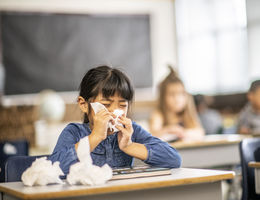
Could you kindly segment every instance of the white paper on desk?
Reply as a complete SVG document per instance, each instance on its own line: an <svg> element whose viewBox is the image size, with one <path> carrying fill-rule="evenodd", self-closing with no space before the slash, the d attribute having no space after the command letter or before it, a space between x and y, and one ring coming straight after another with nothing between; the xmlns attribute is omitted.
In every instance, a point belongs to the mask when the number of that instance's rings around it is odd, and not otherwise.
<svg viewBox="0 0 260 200"><path fill-rule="evenodd" d="M178 140L178 136L175 135L170 133L166 133L161 136L160 137L161 140L166 142L170 142Z"/></svg>
<svg viewBox="0 0 260 200"><path fill-rule="evenodd" d="M49 160L47 160L47 157L40 157L42 158L38 158L32 163L31 167L27 168L22 175L21 179L24 184L24 185L28 186L39 185L43 186L44 185L56 183L62 184L63 183L61 179L58 177L64 175L60 167L59 166L59 162L55 162L54 164Z"/></svg>
<svg viewBox="0 0 260 200"><path fill-rule="evenodd" d="M77 151L77 155L79 160L79 162L71 166L70 169L68 176L67 174L67 179L68 183L72 185L77 184L90 185L94 185L103 184L107 181L112 178L112 169L106 164L101 167L93 165L92 159L90 153L88 135L80 140Z"/></svg>
<svg viewBox="0 0 260 200"><path fill-rule="evenodd" d="M114 125L110 122L108 122L108 126L110 130L111 131L115 132L119 131L116 127L116 125L121 125L122 127L122 124L118 122L118 117L122 116L124 113L124 111L120 109L115 109L117 110L114 110L113 114L117 115L116 116L116 118L114 120ZM98 102L94 102L96 103L90 103L95 114L102 110L103 109L107 110L105 106L102 104Z"/></svg>

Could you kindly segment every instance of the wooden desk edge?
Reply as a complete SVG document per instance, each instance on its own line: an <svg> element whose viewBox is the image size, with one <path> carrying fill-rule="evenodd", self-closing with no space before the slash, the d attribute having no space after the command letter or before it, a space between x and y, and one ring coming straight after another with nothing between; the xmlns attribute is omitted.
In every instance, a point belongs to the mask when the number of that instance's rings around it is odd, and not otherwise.
<svg viewBox="0 0 260 200"><path fill-rule="evenodd" d="M170 143L171 146L177 149L182 149L202 147L215 146L226 145L237 144L239 143L244 139L253 137L249 135L235 135L236 138L232 138L232 136L218 135L221 137L214 140L214 138L210 140L204 139L205 140L187 142L185 141L179 141ZM209 136L204 136L207 137Z"/></svg>
<svg viewBox="0 0 260 200"><path fill-rule="evenodd" d="M173 186L177 186L194 184L199 183L214 182L223 180L232 179L234 178L235 174L235 173L231 171L224 174L214 175L204 177L194 178L190 178L173 180L169 180L152 182L148 182L133 184L112 186L108 187L92 188L83 189L58 192L41 193L35 194L27 194L3 187L0 184L0 191L19 198L24 199L39 199L54 198L71 197L80 196L86 195L89 196L89 195L114 193L118 192L131 191L147 189L160 188Z"/></svg>
<svg viewBox="0 0 260 200"><path fill-rule="evenodd" d="M224 145L237 144L242 141L240 140L229 141L227 140L223 140L219 141L204 141L190 142L192 143L186 142L188 143L184 142L174 142L170 143L171 146L177 149L184 149L197 147L201 147L216 146Z"/></svg>
<svg viewBox="0 0 260 200"><path fill-rule="evenodd" d="M260 168L260 162L252 162L254 161L248 163L249 168L250 167L255 168Z"/></svg>

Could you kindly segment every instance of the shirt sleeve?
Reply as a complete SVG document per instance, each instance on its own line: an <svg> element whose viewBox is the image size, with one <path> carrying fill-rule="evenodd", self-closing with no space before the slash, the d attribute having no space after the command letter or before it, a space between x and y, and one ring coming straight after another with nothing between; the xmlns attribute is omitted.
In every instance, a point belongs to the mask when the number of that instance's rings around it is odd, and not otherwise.
<svg viewBox="0 0 260 200"><path fill-rule="evenodd" d="M79 161L78 160L78 159L75 147L75 145L80 139L80 128L73 124L69 124L61 133L58 140L53 152L53 153L47 158L53 162L59 161L60 163L60 167L63 171L66 176L69 172L69 169L71 165Z"/></svg>
<svg viewBox="0 0 260 200"><path fill-rule="evenodd" d="M133 134L133 142L135 142L140 143L145 145L148 151L148 156L146 160L144 160L145 163L154 166L158 167L173 168L177 168L181 166L181 158L179 154L176 149L172 147L167 143L162 141L158 138L153 136L148 132L145 130L140 126L133 122L134 133Z"/></svg>

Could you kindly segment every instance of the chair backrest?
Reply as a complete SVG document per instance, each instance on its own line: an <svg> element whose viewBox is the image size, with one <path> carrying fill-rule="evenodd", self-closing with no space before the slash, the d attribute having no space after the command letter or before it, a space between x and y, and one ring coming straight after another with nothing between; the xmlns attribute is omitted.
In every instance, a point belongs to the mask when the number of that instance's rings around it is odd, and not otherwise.
<svg viewBox="0 0 260 200"><path fill-rule="evenodd" d="M246 200L250 199L251 200L260 199L260 195L257 195L255 191L254 169L250 167L248 167L248 163L251 161L260 161L260 157L259 158L256 156L260 156L256 152L259 152L260 148L260 138L251 138L249 139L245 139L241 142L240 143L239 147L240 153L242 172L242 178L243 176L242 185L243 189L242 200Z"/></svg>
<svg viewBox="0 0 260 200"><path fill-rule="evenodd" d="M21 181L21 177L23 173L26 169L32 165L32 163L37 159L35 158L43 157L43 155L39 155L41 156L13 156L8 158L5 164L5 182L10 182Z"/></svg>
<svg viewBox="0 0 260 200"><path fill-rule="evenodd" d="M5 180L5 163L8 158L12 156L22 155L27 156L28 156L29 146L28 141L24 140L20 140L18 141L12 141L0 142L0 182L4 182Z"/></svg>

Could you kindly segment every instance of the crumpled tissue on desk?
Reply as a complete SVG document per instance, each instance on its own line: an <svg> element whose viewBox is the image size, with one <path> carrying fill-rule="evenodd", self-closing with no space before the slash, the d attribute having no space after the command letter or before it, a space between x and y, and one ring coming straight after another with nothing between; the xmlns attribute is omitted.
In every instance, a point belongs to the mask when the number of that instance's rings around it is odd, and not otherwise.
<svg viewBox="0 0 260 200"><path fill-rule="evenodd" d="M67 176L67 182L72 185L77 184L90 185L94 185L103 184L107 181L112 178L112 170L110 166L106 164L101 167L93 165L92 160L90 153L88 135L80 140L77 151L77 155L79 160L79 162L74 164L70 168L69 174Z"/></svg>
<svg viewBox="0 0 260 200"><path fill-rule="evenodd" d="M93 162L90 154L90 150L88 136L86 136L80 140L77 151L77 155L79 160L80 161L72 165L71 165L69 173L67 176L67 182L72 185L77 184L90 185L94 185L103 184L107 181L112 178L112 170L110 166L106 164L101 167L93 165ZM26 186L41 185L45 185L53 183L65 184L59 177L64 175L60 167L59 166L59 162L55 162L52 166L52 162L45 157L36 159L33 163L31 167L27 168L25 172L22 175L22 181Z"/></svg>
<svg viewBox="0 0 260 200"><path fill-rule="evenodd" d="M55 183L63 184L62 180L58 177L64 175L60 167L59 166L59 162L55 162L54 164L49 160L47 160L47 157L41 157L43 158L38 158L32 163L31 167L27 168L22 175L21 179L24 185L28 186L39 185L43 186L44 185Z"/></svg>

